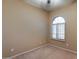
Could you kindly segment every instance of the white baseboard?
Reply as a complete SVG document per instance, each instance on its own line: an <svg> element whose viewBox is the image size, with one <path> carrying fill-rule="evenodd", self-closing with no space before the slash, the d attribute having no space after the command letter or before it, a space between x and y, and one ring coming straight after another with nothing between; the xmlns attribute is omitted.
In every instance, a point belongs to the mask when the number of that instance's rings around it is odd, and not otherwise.
<svg viewBox="0 0 79 59"><path fill-rule="evenodd" d="M28 53L34 51L43 47L48 46L48 44L43 44L45 45L42 45L38 47L32 49L28 51L22 52L10 57L10 58L14 58L14 57L22 55L26 53Z"/></svg>
<svg viewBox="0 0 79 59"><path fill-rule="evenodd" d="M69 49L57 46L50 44L48 45L54 47L61 49L72 53L77 54L77 52Z"/></svg>
<svg viewBox="0 0 79 59"><path fill-rule="evenodd" d="M45 44L36 48L34 48L28 51L22 52L15 55L7 58L2 58L5 59L13 59L13 58L24 54L27 53L34 51L43 47L49 46L58 48L69 52L77 54L77 52L72 50L61 47L53 45L49 43L47 44Z"/></svg>

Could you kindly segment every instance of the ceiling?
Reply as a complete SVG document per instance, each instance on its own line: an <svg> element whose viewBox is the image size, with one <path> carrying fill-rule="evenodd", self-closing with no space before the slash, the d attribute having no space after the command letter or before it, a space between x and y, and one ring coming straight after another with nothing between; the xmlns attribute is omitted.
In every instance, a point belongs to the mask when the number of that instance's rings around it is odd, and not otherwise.
<svg viewBox="0 0 79 59"><path fill-rule="evenodd" d="M25 2L26 3L27 3L38 8L41 8L47 11L55 10L56 9L70 4L76 0L48 0L50 1L46 0L24 0Z"/></svg>

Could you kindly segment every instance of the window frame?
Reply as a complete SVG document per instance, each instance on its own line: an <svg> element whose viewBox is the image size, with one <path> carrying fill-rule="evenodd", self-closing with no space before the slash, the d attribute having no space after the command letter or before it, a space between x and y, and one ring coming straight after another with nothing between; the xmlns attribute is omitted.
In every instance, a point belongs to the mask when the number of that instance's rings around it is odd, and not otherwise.
<svg viewBox="0 0 79 59"><path fill-rule="evenodd" d="M64 18L65 23L57 23L57 24L53 24L53 22L55 20L55 18L60 17L65 18L61 16L56 16L56 17L52 18L52 21L51 21L52 23L51 23L51 32L50 32L51 34L50 34L52 40L56 40L56 41L63 41L64 42L66 40L66 36L65 35L66 35L66 22ZM52 25L57 25L57 24L64 24L65 27L64 28L64 39L58 39L58 38L55 39L55 38L52 37L53 36ZM58 35L57 32L56 32L56 37ZM56 31L57 31L57 30Z"/></svg>

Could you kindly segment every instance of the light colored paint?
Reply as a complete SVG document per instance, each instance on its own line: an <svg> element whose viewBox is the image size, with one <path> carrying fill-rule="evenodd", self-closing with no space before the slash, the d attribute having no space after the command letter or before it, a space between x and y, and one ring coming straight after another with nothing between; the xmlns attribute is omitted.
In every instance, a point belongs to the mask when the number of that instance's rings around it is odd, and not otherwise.
<svg viewBox="0 0 79 59"><path fill-rule="evenodd" d="M3 55L4 57L8 57L12 55L14 55L21 52L26 51L41 45L42 44L44 44L48 41L46 41L48 37L48 21L47 23L48 19L48 15L47 12L44 11L38 8L33 7L29 5L28 5L21 0L3 0ZM9 50L14 49L14 51L12 52Z"/></svg>
<svg viewBox="0 0 79 59"><path fill-rule="evenodd" d="M77 10L76 5L76 3L59 10L53 11L49 13L48 13L45 11L39 8L36 8L32 6L27 4L22 0L3 0L3 35L2 33L3 37L3 55L4 57L8 57L12 55L14 55L21 52L27 51L34 48L46 43L48 43L48 42L53 44L54 45L66 48L73 50L76 50L76 42L77 44L76 40L77 42L76 33L76 8ZM65 18L66 20L66 41L64 42L57 41L49 39L48 40L49 36L48 38L49 35L48 32L48 28L50 28L50 25L49 27L48 23L50 24L52 16L53 17L55 16L61 16ZM10 52L11 49L14 49L14 52ZM47 19L50 18L49 20Z"/></svg>
<svg viewBox="0 0 79 59"><path fill-rule="evenodd" d="M38 8L41 8L47 11L51 11L61 7L63 7L71 4L75 1L77 0L50 0L51 1L50 4L47 4L47 2L48 0L24 0L25 2L26 3L27 3Z"/></svg>
<svg viewBox="0 0 79 59"><path fill-rule="evenodd" d="M53 19L51 18L53 17L60 16L64 18L66 22L66 36L65 34L66 38L65 36L65 42L58 41L51 39L48 40L50 44L51 43L54 45L66 48L73 50L76 50L77 48L77 31L76 33L77 29L77 9L76 11L77 7L75 2L74 4L71 5L61 9L54 11L50 12L49 23L49 27L50 29L50 24Z"/></svg>

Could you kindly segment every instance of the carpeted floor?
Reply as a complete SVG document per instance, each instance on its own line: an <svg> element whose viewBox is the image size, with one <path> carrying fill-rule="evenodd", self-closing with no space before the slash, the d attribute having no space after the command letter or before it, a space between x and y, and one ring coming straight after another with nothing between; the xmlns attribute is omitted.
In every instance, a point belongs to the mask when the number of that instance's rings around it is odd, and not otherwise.
<svg viewBox="0 0 79 59"><path fill-rule="evenodd" d="M43 47L41 48L36 50L29 53L24 54L20 56L18 56L12 59L77 59L77 58L76 54L70 52L57 48L49 46L45 46L47 47Z"/></svg>

